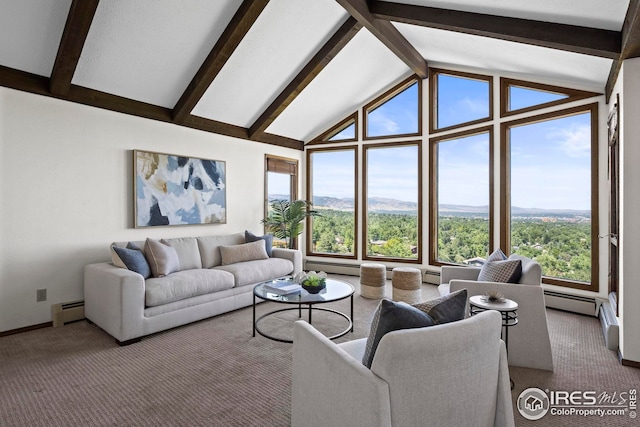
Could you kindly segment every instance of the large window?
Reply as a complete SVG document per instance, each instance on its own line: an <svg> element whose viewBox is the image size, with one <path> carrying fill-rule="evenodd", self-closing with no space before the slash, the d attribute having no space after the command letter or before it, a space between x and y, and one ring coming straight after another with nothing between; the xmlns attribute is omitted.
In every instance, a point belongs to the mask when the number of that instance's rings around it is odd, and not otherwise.
<svg viewBox="0 0 640 427"><path fill-rule="evenodd" d="M365 258L387 258L408 260L420 262L421 258L420 243L421 237L421 156L420 143L412 143L365 145L365 197L366 207L364 212L365 218Z"/></svg>
<svg viewBox="0 0 640 427"><path fill-rule="evenodd" d="M325 255L349 257L353 258L357 255L356 234L357 189L356 185L357 167L357 148L353 147L347 147L307 150L308 178L308 196L313 203L314 208L320 212L321 216L310 219L307 230L308 234L307 254L316 255Z"/></svg>
<svg viewBox="0 0 640 427"><path fill-rule="evenodd" d="M575 108L503 124L503 149L509 159L503 171L504 181L510 185L503 187L503 245L512 252L536 259L540 263L547 282L589 289L590 283L597 278L597 125L597 104Z"/></svg>
<svg viewBox="0 0 640 427"><path fill-rule="evenodd" d="M430 260L431 264L450 263L472 265L482 265L492 245L491 240L492 162L493 140L491 127L487 127L470 132L460 133L431 139L431 180L432 185L431 214L432 234L436 237L431 241Z"/></svg>

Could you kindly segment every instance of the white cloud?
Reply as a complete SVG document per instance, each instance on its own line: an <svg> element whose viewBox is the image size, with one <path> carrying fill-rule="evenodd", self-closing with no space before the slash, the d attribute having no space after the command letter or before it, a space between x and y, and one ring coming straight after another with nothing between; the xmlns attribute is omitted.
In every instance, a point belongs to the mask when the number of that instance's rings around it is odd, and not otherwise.
<svg viewBox="0 0 640 427"><path fill-rule="evenodd" d="M559 149L566 155L573 158L580 158L589 157L591 152L591 128L587 125L574 125L569 128L565 128L557 130L547 135L548 138L558 140Z"/></svg>

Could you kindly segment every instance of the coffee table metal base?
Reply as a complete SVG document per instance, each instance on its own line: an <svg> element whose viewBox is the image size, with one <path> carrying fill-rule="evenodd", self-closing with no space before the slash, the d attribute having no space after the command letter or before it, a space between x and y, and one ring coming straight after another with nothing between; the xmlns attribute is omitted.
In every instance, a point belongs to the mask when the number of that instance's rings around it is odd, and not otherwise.
<svg viewBox="0 0 640 427"><path fill-rule="evenodd" d="M256 332L264 337L275 341L287 343L292 343L293 341L276 337L268 334L265 332L260 330L259 325L260 321L266 318L281 312L298 310L299 314L299 318L302 318L302 304L298 307L290 307L276 310L265 314L256 319L255 316L255 295L253 309L254 313L253 336L255 337ZM331 340L336 339L345 335L350 332L353 332L353 326L352 317L350 317L344 313L336 310L322 307L314 307L311 303L308 308L308 320L309 324L312 324L312 311L319 310L336 314L347 320L348 324L347 328L343 331L328 337L327 338ZM353 316L353 296L351 296L351 309L352 311L351 316Z"/></svg>

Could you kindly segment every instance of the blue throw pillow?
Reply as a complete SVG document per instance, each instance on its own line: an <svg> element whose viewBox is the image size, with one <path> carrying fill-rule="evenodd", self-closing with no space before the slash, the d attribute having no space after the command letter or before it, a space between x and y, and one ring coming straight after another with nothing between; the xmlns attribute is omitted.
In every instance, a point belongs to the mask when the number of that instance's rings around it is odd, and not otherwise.
<svg viewBox="0 0 640 427"><path fill-rule="evenodd" d="M126 248L115 246L112 247L128 269L142 275L146 279L151 276L151 270L142 250L132 243L129 243Z"/></svg>
<svg viewBox="0 0 640 427"><path fill-rule="evenodd" d="M249 231L245 229L245 243L249 243L261 240L265 240L265 247L268 257L272 257L273 235L267 234L263 236L259 236L255 235Z"/></svg>
<svg viewBox="0 0 640 427"><path fill-rule="evenodd" d="M366 347L362 362L366 367L370 368L378 345L383 336L388 333L397 330L424 327L435 325L436 323L428 314L404 302L396 302L384 299L380 303L372 321L370 333L367 339Z"/></svg>

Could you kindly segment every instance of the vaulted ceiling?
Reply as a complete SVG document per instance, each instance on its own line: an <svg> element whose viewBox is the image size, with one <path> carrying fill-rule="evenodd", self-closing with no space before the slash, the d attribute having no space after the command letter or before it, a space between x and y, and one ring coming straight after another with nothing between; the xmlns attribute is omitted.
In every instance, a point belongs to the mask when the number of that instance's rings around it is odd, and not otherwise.
<svg viewBox="0 0 640 427"><path fill-rule="evenodd" d="M640 56L639 0L396 0L8 0L0 0L0 85L25 91L212 132L299 149L334 123L352 113L359 106L413 73L426 79L428 67L476 69L507 73L512 76L554 82L610 94L623 59Z"/></svg>

